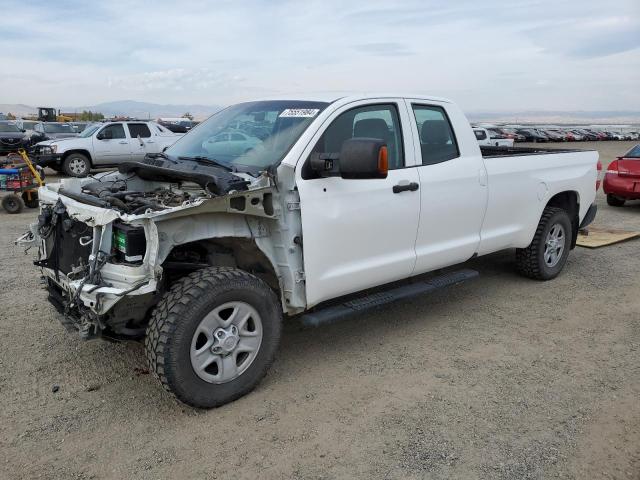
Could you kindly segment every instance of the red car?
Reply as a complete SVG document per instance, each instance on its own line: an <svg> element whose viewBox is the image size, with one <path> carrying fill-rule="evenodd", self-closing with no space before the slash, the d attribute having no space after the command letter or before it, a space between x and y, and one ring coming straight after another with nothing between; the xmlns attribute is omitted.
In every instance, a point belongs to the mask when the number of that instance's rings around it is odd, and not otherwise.
<svg viewBox="0 0 640 480"><path fill-rule="evenodd" d="M628 200L640 199L640 144L634 147L624 155L619 157L612 161L607 169L604 177L603 186L604 193L607 195L607 203L612 206L622 206Z"/></svg>

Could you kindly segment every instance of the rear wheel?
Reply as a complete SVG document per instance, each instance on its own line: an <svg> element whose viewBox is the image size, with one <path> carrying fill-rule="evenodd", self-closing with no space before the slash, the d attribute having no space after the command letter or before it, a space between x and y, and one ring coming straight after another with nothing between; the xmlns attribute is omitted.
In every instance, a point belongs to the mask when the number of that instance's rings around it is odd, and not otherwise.
<svg viewBox="0 0 640 480"><path fill-rule="evenodd" d="M177 281L164 296L153 312L147 331L145 346L151 369L166 389L184 403L200 408L216 407L237 399L254 389L266 373L274 358L281 334L282 312L276 295L263 281L239 269L211 267L197 271Z"/></svg>
<svg viewBox="0 0 640 480"><path fill-rule="evenodd" d="M611 206L618 207L624 206L626 199L611 194L607 194L607 204Z"/></svg>
<svg viewBox="0 0 640 480"><path fill-rule="evenodd" d="M23 200L19 196L12 193L3 197L1 202L2 206L7 213L11 214L15 214L19 213L23 210L25 206Z"/></svg>
<svg viewBox="0 0 640 480"><path fill-rule="evenodd" d="M555 207L545 207L532 242L527 248L516 250L516 263L518 271L523 275L537 280L548 280L556 277L564 267L570 250L572 235L572 224L568 213L563 209Z"/></svg>
<svg viewBox="0 0 640 480"><path fill-rule="evenodd" d="M89 159L84 154L78 153L73 153L67 156L63 162L62 169L64 173L70 176L77 177L86 177L89 173L91 165Z"/></svg>

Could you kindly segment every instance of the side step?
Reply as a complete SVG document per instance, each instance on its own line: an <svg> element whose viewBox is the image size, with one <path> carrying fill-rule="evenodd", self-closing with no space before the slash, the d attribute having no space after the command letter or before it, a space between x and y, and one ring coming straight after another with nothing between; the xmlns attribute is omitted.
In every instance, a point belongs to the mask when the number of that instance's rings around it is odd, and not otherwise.
<svg viewBox="0 0 640 480"><path fill-rule="evenodd" d="M353 314L371 309L400 300L431 292L475 278L480 275L477 271L469 269L463 269L406 285L401 286L385 291L354 299L337 305L333 305L317 311L306 313L301 316L302 325L315 327L327 323L331 323Z"/></svg>

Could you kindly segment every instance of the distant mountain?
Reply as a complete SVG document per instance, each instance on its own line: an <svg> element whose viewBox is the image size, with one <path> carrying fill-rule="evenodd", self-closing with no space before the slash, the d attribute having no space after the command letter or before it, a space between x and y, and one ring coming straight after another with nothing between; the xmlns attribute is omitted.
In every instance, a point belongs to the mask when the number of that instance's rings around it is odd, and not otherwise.
<svg viewBox="0 0 640 480"><path fill-rule="evenodd" d="M197 119L202 120L223 108L217 105L182 104L168 104L164 105L146 102L142 102L130 100L124 100L122 101L117 101L101 103L96 105L76 107L62 107L62 110L66 112L89 110L102 113L107 117L118 116L126 116L138 118L146 118L155 119L159 117L179 117L188 112Z"/></svg>
<svg viewBox="0 0 640 480"><path fill-rule="evenodd" d="M0 104L0 113L6 114L11 113L17 117L20 117L37 114L37 108L28 105L20 104Z"/></svg>
<svg viewBox="0 0 640 480"><path fill-rule="evenodd" d="M103 113L106 117L119 116L125 116L139 118L146 118L155 119L159 117L179 117L186 113L190 113L196 120L202 120L223 108L217 105L179 104L170 104L164 105L152 103L127 100L121 101L108 102L87 106L64 106L60 107L52 105L46 106L52 106L65 112L81 112L84 110ZM37 114L37 108L32 106L21 104L0 104L0 113L11 113L18 117L33 115Z"/></svg>

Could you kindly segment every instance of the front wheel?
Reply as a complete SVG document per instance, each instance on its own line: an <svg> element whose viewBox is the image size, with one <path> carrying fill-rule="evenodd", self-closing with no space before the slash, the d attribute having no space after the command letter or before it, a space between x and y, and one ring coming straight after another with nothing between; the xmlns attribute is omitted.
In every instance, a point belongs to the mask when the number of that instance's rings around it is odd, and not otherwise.
<svg viewBox="0 0 640 480"><path fill-rule="evenodd" d="M76 177L85 177L89 174L91 166L90 161L84 154L78 153L73 153L68 156L64 160L62 165L62 169L65 174L69 176Z"/></svg>
<svg viewBox="0 0 640 480"><path fill-rule="evenodd" d="M262 280L244 271L230 268L211 267L197 271L177 281L163 297L153 312L147 331L145 346L151 369L166 389L184 403L199 408L212 408L233 401L254 389L266 373L274 358L281 334L282 316L281 307L275 294Z"/></svg>
<svg viewBox="0 0 640 480"><path fill-rule="evenodd" d="M526 249L516 249L516 263L518 271L523 275L537 280L548 280L556 277L562 270L567 260L570 249L572 237L572 224L568 213L563 209L555 207L545 207L532 242Z"/></svg>

